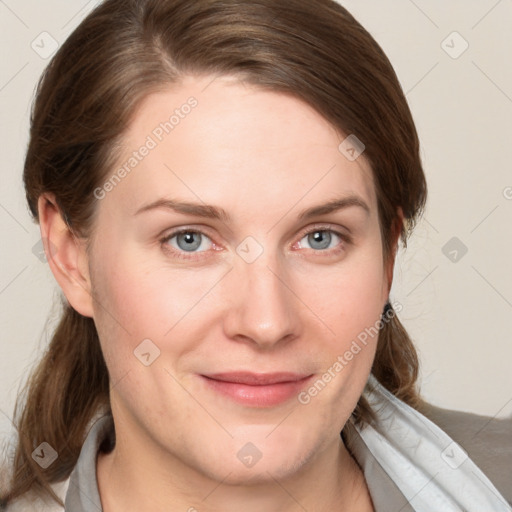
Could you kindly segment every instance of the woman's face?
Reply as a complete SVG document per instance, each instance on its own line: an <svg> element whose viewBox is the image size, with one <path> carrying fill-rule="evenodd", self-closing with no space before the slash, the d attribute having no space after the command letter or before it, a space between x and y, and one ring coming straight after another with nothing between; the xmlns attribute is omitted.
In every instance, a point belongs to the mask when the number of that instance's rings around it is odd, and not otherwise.
<svg viewBox="0 0 512 512"><path fill-rule="evenodd" d="M340 432L362 393L375 353L377 336L361 342L361 333L377 324L388 296L392 264L384 265L374 184L368 162L338 149L343 139L313 108L290 96L266 91L225 78L188 78L182 85L147 97L126 133L120 164L108 174L104 186L96 190L98 209L89 262L93 298L93 313L110 376L112 405L117 433L117 448L140 461L159 460L161 464L175 465L227 482L239 483L253 478L282 477L297 471L319 454L340 444ZM205 376L245 371L268 379L249 383L252 375L219 375L223 383ZM349 200L336 209L322 208L332 202ZM282 383L269 384L273 373L294 373L273 377Z"/></svg>

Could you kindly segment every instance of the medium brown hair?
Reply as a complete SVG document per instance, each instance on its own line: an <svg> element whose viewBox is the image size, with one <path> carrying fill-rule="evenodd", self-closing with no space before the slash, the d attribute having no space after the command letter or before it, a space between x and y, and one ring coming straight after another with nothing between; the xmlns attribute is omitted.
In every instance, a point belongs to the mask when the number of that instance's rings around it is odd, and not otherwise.
<svg viewBox="0 0 512 512"><path fill-rule="evenodd" d="M266 90L291 94L309 104L343 134L353 134L365 144L365 156L371 165L377 196L384 260L393 255L395 234L400 235L404 245L425 204L427 189L419 153L419 142L409 107L391 64L371 35L341 6L332 0L106 0L91 12L58 50L40 79L32 109L30 139L24 169L24 180L29 209L38 221L37 200L43 192L53 193L64 218L77 237L88 238L92 233L97 202L93 192L113 170L121 139L142 100L150 93L179 83L186 75L232 75ZM88 424L100 406L109 410L109 379L93 319L81 316L64 301L64 311L46 352L28 382L23 399L20 395L15 412L19 439L13 457L11 487L3 497L6 504L29 490L59 500L49 486L68 477L78 458ZM410 338L395 314L380 330L373 373L387 389L413 406L418 399L415 387L418 369L417 355ZM59 458L44 471L32 458L30 453L44 440L57 449ZM353 415L360 424L371 420L371 409L362 397ZM401 207L406 222L402 225L397 219L397 209Z"/></svg>

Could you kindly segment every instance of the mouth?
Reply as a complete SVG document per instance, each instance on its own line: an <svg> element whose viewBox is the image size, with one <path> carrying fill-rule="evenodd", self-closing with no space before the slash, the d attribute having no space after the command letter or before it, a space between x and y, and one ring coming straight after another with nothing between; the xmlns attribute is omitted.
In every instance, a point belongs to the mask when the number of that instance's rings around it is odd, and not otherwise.
<svg viewBox="0 0 512 512"><path fill-rule="evenodd" d="M206 375L200 375L209 388L221 395L243 405L254 407L269 407L276 406L287 401L298 394L303 387L307 385L312 378L312 374L308 375L288 372L268 373L235 372Z"/></svg>

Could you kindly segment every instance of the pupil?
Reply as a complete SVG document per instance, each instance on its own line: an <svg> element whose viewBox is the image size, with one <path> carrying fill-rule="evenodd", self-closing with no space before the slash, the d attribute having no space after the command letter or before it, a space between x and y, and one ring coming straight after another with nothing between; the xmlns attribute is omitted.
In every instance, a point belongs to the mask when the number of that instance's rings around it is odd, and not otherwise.
<svg viewBox="0 0 512 512"><path fill-rule="evenodd" d="M187 232L179 235L177 239L177 242L181 249L187 251L191 251L197 249L200 245L200 237L198 237L195 242L193 237L200 234L192 232ZM180 243L181 239L185 242L183 247Z"/></svg>
<svg viewBox="0 0 512 512"><path fill-rule="evenodd" d="M320 244L315 247L318 249L324 249L328 247L330 243L331 239L331 234L326 231L319 231L312 233L310 236L315 244ZM310 239L311 246L313 244Z"/></svg>

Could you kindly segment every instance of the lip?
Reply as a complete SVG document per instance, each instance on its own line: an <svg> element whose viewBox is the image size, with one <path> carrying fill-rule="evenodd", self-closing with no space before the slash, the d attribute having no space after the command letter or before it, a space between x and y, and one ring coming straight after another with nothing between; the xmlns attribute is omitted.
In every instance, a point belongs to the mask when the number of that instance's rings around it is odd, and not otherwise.
<svg viewBox="0 0 512 512"><path fill-rule="evenodd" d="M296 396L313 376L312 374L307 375L288 372L266 373L238 372L227 372L200 376L211 389L241 404L254 407L272 407L287 401L293 396Z"/></svg>

